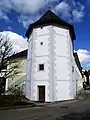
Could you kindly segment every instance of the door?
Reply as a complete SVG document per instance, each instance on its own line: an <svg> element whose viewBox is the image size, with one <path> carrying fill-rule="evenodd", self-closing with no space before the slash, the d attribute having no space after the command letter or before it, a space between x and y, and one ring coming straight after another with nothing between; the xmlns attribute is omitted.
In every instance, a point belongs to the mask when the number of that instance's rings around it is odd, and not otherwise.
<svg viewBox="0 0 90 120"><path fill-rule="evenodd" d="M45 86L38 86L39 96L39 102L45 102Z"/></svg>

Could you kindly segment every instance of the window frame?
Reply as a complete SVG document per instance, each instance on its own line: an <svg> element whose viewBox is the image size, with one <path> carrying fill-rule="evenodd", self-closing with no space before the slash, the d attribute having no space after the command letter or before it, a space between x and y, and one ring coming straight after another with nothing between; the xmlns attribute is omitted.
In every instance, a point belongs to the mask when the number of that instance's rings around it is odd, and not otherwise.
<svg viewBox="0 0 90 120"><path fill-rule="evenodd" d="M38 65L38 70L41 71L45 71L45 64L43 63ZM40 69L40 65L42 67L41 65L43 65L43 69Z"/></svg>

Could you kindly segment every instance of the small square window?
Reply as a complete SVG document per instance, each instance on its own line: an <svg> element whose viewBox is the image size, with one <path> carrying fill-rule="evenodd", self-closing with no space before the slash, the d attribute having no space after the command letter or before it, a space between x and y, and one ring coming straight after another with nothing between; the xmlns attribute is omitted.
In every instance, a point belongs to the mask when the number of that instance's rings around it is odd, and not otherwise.
<svg viewBox="0 0 90 120"><path fill-rule="evenodd" d="M39 64L39 69L40 71L44 70L44 64Z"/></svg>
<svg viewBox="0 0 90 120"><path fill-rule="evenodd" d="M40 45L43 45L43 42L40 42Z"/></svg>

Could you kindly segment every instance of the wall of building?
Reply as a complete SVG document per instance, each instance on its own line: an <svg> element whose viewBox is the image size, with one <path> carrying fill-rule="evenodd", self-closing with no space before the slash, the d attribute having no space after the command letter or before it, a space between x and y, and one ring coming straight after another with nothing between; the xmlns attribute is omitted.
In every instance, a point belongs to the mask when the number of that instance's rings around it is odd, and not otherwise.
<svg viewBox="0 0 90 120"><path fill-rule="evenodd" d="M13 76L11 76L8 78L7 78L6 82L7 80L6 85L6 89L7 91L8 87L14 86L13 87L17 86L21 86L21 84L25 87L26 77L26 58L19 58L20 62L18 63L20 63L18 67L19 67L17 71L19 71L19 73ZM25 89L25 88L24 88L24 89Z"/></svg>
<svg viewBox="0 0 90 120"><path fill-rule="evenodd" d="M75 62L74 66L75 64L75 73L76 77L75 75L76 79L76 84L77 94L83 87L83 78Z"/></svg>
<svg viewBox="0 0 90 120"><path fill-rule="evenodd" d="M70 41L69 36L70 36L69 31L68 29L61 28L53 26L54 36L54 43L55 51L54 49L55 56L54 65L55 63L54 67L55 65L55 76L56 86L55 84L56 90L56 101L65 100L73 99L71 84L72 77L71 70L71 55L72 49L70 49L70 43L72 43L72 41ZM63 91L63 93L60 92Z"/></svg>
<svg viewBox="0 0 90 120"><path fill-rule="evenodd" d="M46 26L46 27L34 29L32 34L28 42L29 42L28 56L27 65L27 74L26 93L26 97L29 99L38 101L38 85L45 85L45 90L46 88L45 95L45 100L46 102L51 101L55 101L64 100L73 99L73 95L72 88L73 90L72 83L72 73L71 54L72 50L70 47L70 43L73 41L70 41L69 36L69 30L52 26ZM38 70L39 64L44 64L45 66L45 67L44 71L40 71ZM43 45L39 44L43 41ZM63 91L63 95L62 93L61 91Z"/></svg>
<svg viewBox="0 0 90 120"><path fill-rule="evenodd" d="M45 101L49 101L48 94L47 95L48 91L47 86L49 86L49 60L50 62L49 55L49 34L50 34L49 30L50 26L46 26L48 27L34 29L32 34L28 42L29 43L27 64L27 76L26 91L26 97L32 100L34 100L38 101L38 85L41 86L39 85L44 85L46 90L45 93ZM39 64L44 64L44 71L39 71ZM43 43L41 46L41 42ZM31 89L30 90L30 91L27 90Z"/></svg>
<svg viewBox="0 0 90 120"><path fill-rule="evenodd" d="M74 88L73 91L75 95L74 94L74 98L78 92L81 90L82 90L83 86L83 84L84 78L83 78L81 73L75 61L75 59L73 55L72 58L72 66L74 67L73 78L73 84ZM76 93L74 92L75 90L76 92Z"/></svg>
<svg viewBox="0 0 90 120"><path fill-rule="evenodd" d="M71 59L71 63L70 64L71 64L71 81L70 81L71 85L70 85L70 88L71 88L71 94L72 94L73 100L76 97L77 88L76 88L76 72L75 72L75 65L76 65L75 60L73 55L74 49L73 47L75 47L73 46L73 41L71 39L70 35L68 35L69 43L70 46L69 46L69 50L70 50L70 59ZM72 42L71 42L72 41Z"/></svg>

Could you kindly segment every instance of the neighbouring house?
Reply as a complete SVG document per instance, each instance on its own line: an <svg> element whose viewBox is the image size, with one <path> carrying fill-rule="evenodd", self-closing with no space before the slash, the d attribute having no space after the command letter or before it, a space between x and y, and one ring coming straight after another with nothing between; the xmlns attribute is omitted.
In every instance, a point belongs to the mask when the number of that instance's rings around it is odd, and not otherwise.
<svg viewBox="0 0 90 120"><path fill-rule="evenodd" d="M64 100L74 99L79 91L83 88L83 84L82 68L79 61L77 53L73 53L73 46L75 37L74 26L62 20L51 11L49 9L39 20L34 23L30 25L26 33L26 37L28 38L28 45L27 62L27 66L26 77L27 75L26 82L26 87L25 96L29 99L34 101L47 102L61 101Z"/></svg>
<svg viewBox="0 0 90 120"><path fill-rule="evenodd" d="M7 78L6 83L6 88L4 89L8 90L9 87L15 87L19 86L23 92L24 96L25 94L25 90L26 76L26 68L27 54L27 50L25 50L23 51L13 55L8 58L9 62L11 60L12 61L17 60L18 63L19 61L18 71L17 69L18 72L19 73L12 76L12 75L9 76L11 77ZM11 65L14 64L13 62Z"/></svg>
<svg viewBox="0 0 90 120"><path fill-rule="evenodd" d="M90 70L87 70L83 71L83 72L85 79L85 81L84 81L89 88L90 84Z"/></svg>
<svg viewBox="0 0 90 120"><path fill-rule="evenodd" d="M5 64L3 67L3 70L0 71L0 96L3 94L5 94L6 84L5 72L7 67Z"/></svg>
<svg viewBox="0 0 90 120"><path fill-rule="evenodd" d="M89 78L88 76L88 82L87 82L90 87L90 70L88 70L88 74Z"/></svg>
<svg viewBox="0 0 90 120"><path fill-rule="evenodd" d="M0 96L5 93L6 80L6 79L1 73L0 75Z"/></svg>
<svg viewBox="0 0 90 120"><path fill-rule="evenodd" d="M75 70L74 75L75 77L74 78L76 82L75 85L76 83L76 95L81 91L83 87L83 83L85 79L85 76L84 78L82 70L83 68L81 66L77 53L75 53L77 52L73 53L74 59L73 64L74 62L74 68Z"/></svg>

